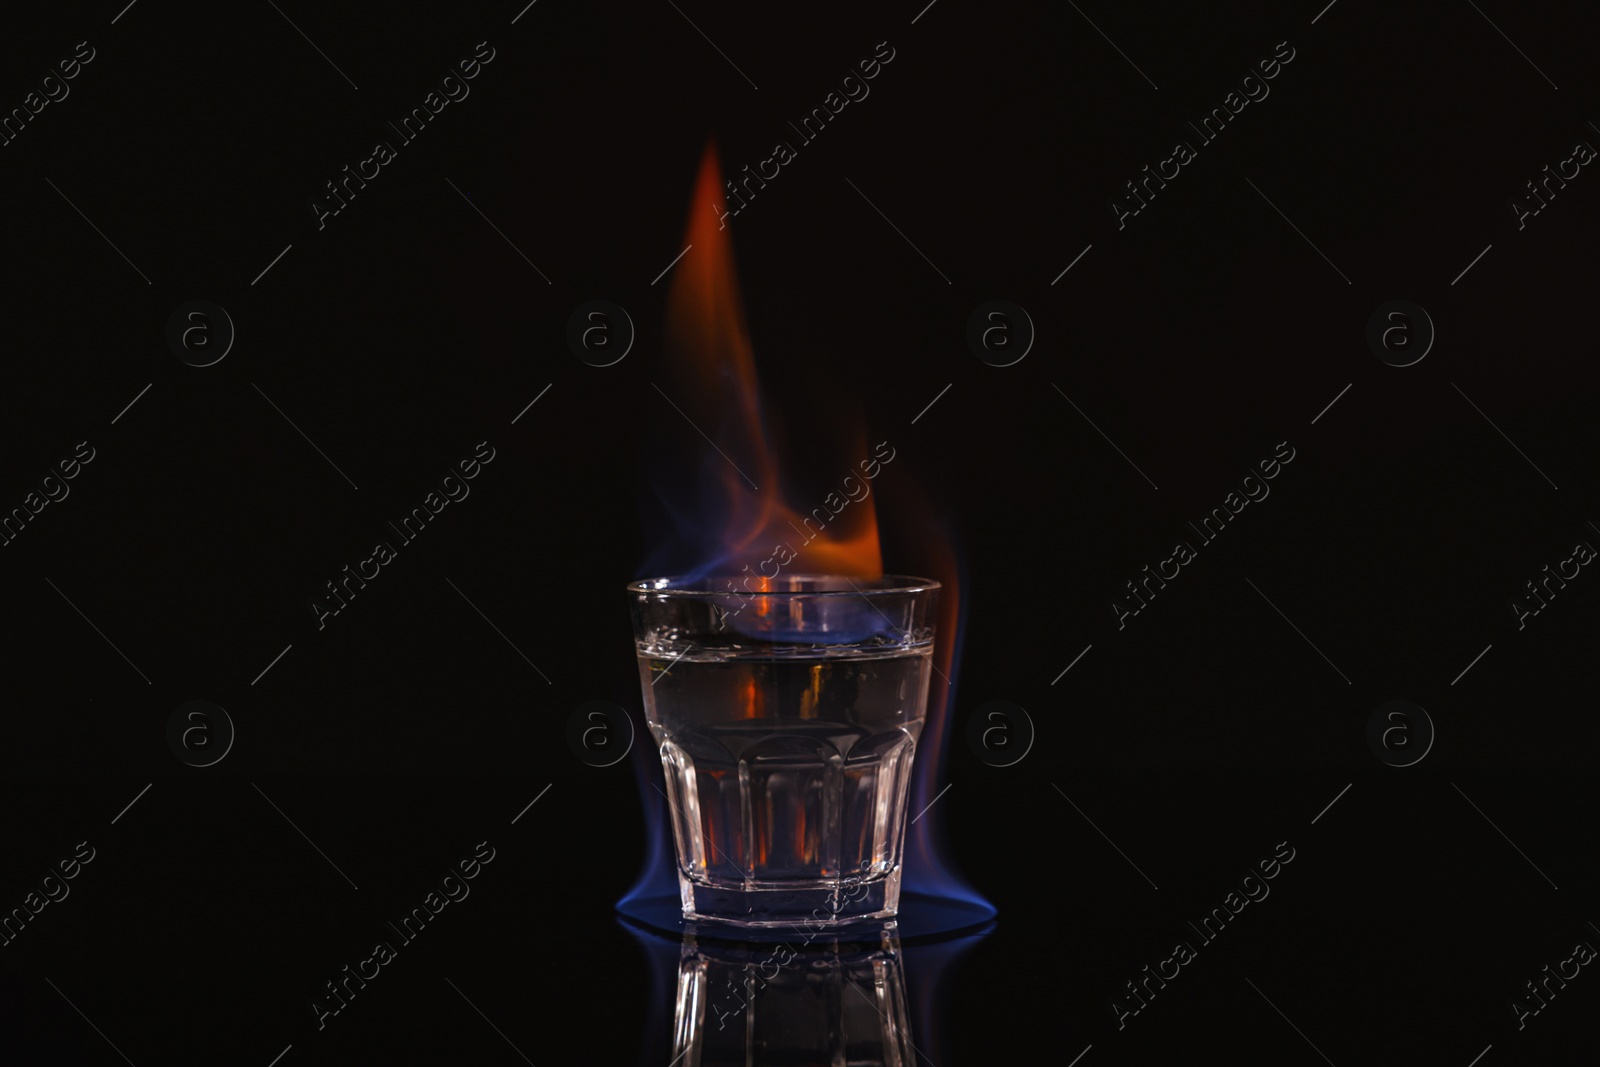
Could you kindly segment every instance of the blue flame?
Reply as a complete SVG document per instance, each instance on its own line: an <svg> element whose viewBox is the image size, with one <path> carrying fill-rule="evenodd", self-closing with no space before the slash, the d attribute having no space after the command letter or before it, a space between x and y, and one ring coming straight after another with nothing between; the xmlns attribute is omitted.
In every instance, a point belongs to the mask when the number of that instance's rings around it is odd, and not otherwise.
<svg viewBox="0 0 1600 1067"><path fill-rule="evenodd" d="M650 902L669 898L676 907L679 891L672 833L667 817L664 771L655 747L636 746L632 758L646 823L646 853L644 864L636 881L617 903L617 908L626 914L634 914Z"/></svg>
<svg viewBox="0 0 1600 1067"><path fill-rule="evenodd" d="M950 643L948 678L935 676L930 683L930 705L939 689L943 690L935 708L930 708L916 760L910 790L910 809L913 813L927 811L914 825L908 826L904 852L903 888L906 892L957 900L985 909L991 918L996 912L991 904L957 872L940 829L943 823L936 817L938 806L930 807L937 796L953 727L957 684L969 602L969 577L963 554L955 553L956 581L944 583L948 594L957 597L956 625L942 629ZM958 544L955 534L947 522L939 522L937 537L950 546Z"/></svg>

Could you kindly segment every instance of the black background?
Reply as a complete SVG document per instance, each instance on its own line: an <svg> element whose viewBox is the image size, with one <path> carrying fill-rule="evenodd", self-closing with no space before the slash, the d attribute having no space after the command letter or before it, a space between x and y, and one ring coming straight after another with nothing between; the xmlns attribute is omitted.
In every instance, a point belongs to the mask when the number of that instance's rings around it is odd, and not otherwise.
<svg viewBox="0 0 1600 1067"><path fill-rule="evenodd" d="M1586 970L1519 1031L1510 1001L1585 938L1595 943L1593 642L1600 593L1587 569L1519 631L1509 600L1596 532L1592 262L1600 196L1587 167L1519 230L1509 201L1596 131L1591 18L1487 4L971 5L560 4L393 9L141 2L13 14L0 48L6 110L84 39L97 55L0 155L7 219L2 506L9 511L81 440L96 457L0 554L6 621L3 908L86 839L97 857L0 955L7 1009L0 1038L20 1062L247 1063L449 1062L668 1063L644 954L612 915L645 850L636 775L580 764L563 740L569 712L591 698L640 709L622 586L646 558L644 458L699 439L659 396L666 267L680 251L694 170L711 136L730 172L755 162L882 40L896 58L731 226L762 381L797 486L826 484L855 458L840 442L854 420L899 453L875 494L889 569L909 571L947 529L964 568L965 626L939 817L963 872L999 910L998 926L948 974L942 1007L914 1021L918 1048L939 1067L1039 1054L1092 1065L1189 1056L1302 1063L1547 1062L1586 1044L1600 982ZM320 1032L306 1002L481 839L497 850L473 892ZM1120 1032L1111 1001L1281 840L1297 850L1272 889ZM414 545L320 631L309 601L485 438L497 457ZM481 40L496 51L470 89L320 231L308 204ZM1296 450L1271 489L1120 631L1109 602L1283 440ZM1269 88L1120 231L1108 203L1284 40L1296 51ZM1022 764L986 767L959 740L967 714L996 697L1027 707L1039 736ZM615 367L585 366L563 340L571 309L596 296L628 308L639 340ZM224 762L196 770L167 749L167 716L194 697L225 706L239 734ZM994 297L1025 306L1038 332L1027 359L995 369L966 348L967 315ZM239 336L222 363L187 367L163 339L172 309L194 298L226 307ZM1439 336L1423 362L1396 369L1367 347L1367 316L1393 298L1426 307ZM1427 708L1438 738L1418 765L1386 767L1366 745L1368 716L1391 698Z"/></svg>

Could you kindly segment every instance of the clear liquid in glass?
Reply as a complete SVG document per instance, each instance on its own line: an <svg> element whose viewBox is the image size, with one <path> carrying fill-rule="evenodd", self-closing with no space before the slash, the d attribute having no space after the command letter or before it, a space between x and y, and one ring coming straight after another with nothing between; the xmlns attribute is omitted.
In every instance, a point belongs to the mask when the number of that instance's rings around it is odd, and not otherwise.
<svg viewBox="0 0 1600 1067"><path fill-rule="evenodd" d="M898 906L901 858L911 766L923 725L932 644L873 649L811 650L792 654L691 650L674 660L659 650L638 654L646 714L663 759L685 916L768 926L893 916Z"/></svg>

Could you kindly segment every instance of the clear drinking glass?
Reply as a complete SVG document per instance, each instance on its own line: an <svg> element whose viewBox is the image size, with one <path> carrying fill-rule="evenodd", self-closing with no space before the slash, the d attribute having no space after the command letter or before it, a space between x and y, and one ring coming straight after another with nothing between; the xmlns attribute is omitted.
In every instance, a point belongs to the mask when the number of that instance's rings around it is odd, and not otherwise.
<svg viewBox="0 0 1600 1067"><path fill-rule="evenodd" d="M908 790L914 755L923 726L933 644L937 582L896 575L873 580L823 576L742 577L684 581L660 578L629 585L645 712L663 761L684 917L762 927L845 923L893 917L898 910Z"/></svg>

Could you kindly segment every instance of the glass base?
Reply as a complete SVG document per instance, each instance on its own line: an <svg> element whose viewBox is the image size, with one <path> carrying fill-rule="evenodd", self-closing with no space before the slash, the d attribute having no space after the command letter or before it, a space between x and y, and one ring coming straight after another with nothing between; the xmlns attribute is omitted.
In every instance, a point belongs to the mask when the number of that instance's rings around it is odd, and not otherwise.
<svg viewBox="0 0 1600 1067"><path fill-rule="evenodd" d="M898 866L883 877L872 881L810 887L776 886L751 886L734 889L698 885L679 871L679 883L683 916L686 920L754 928L796 927L804 929L829 929L862 922L895 919L900 903L901 871Z"/></svg>

